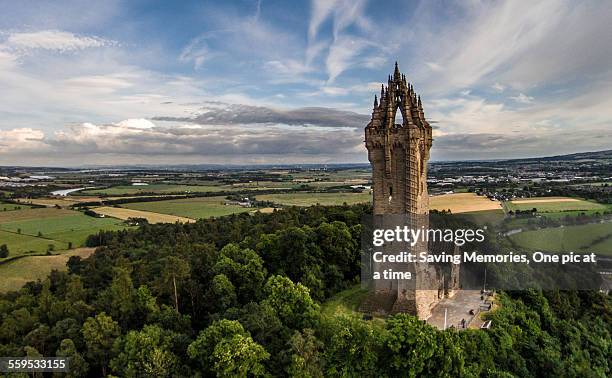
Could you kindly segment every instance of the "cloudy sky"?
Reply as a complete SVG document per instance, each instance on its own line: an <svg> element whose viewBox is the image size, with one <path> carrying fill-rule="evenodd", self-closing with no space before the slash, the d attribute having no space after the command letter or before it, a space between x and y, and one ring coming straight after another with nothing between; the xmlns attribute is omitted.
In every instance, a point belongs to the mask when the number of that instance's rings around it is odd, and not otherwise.
<svg viewBox="0 0 612 378"><path fill-rule="evenodd" d="M422 96L427 118L435 121L433 160L525 157L608 149L612 148L612 7L611 1L451 1L393 2L356 0L270 1L23 1L0 0L0 165L56 165L163 163L274 163L367 162L362 130L370 118L372 100L396 62Z"/></svg>

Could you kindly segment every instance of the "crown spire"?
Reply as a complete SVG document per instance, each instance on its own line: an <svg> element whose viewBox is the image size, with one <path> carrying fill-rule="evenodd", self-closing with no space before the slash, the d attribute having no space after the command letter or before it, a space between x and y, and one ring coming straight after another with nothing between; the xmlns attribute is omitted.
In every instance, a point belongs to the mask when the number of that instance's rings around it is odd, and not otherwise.
<svg viewBox="0 0 612 378"><path fill-rule="evenodd" d="M401 76L398 65L397 60L395 63L395 67L394 71L393 78L396 82L398 80L402 77Z"/></svg>

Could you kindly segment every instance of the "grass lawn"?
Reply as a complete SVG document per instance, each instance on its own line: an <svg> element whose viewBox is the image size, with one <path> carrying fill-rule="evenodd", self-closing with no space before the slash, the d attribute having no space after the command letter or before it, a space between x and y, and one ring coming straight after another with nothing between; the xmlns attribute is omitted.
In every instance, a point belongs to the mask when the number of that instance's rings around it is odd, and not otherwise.
<svg viewBox="0 0 612 378"><path fill-rule="evenodd" d="M83 258L87 257L94 252L95 248L81 248L68 251L57 255L45 256L29 256L5 263L0 265L0 275L2 278L0 281L0 292L5 292L19 289L26 283L47 277L50 272L55 269L60 270L65 270L68 259L72 256L79 256Z"/></svg>
<svg viewBox="0 0 612 378"><path fill-rule="evenodd" d="M121 207L129 209L153 212L163 214L167 214L195 219L224 216L235 213L248 212L255 209L241 207L236 205L225 205L225 197L220 196L210 197L189 198L148 202L139 202L122 204Z"/></svg>
<svg viewBox="0 0 612 378"><path fill-rule="evenodd" d="M257 200L274 202L274 203L286 206L309 206L317 204L326 206L335 205L341 205L344 203L351 204L371 202L371 194L368 192L363 192L361 193L289 193L269 194L256 196Z"/></svg>
<svg viewBox="0 0 612 378"><path fill-rule="evenodd" d="M584 225L569 226L554 228L549 228L518 233L511 236L510 237L516 244L525 249L553 252L593 252L601 254L612 255L612 223L595 223ZM597 238L606 238L595 245L590 246Z"/></svg>
<svg viewBox="0 0 612 378"><path fill-rule="evenodd" d="M359 306L365 299L368 294L368 290L362 289L360 283L350 288L340 292L321 304L321 313L323 318L332 318L338 316L357 317L361 319L363 314L358 311ZM383 328L385 325L385 319L380 317L375 317L371 320L374 326Z"/></svg>
<svg viewBox="0 0 612 378"><path fill-rule="evenodd" d="M603 211L609 209L609 206L595 202L576 198L558 197L543 197L541 198L534 198L505 202L506 209L514 211L519 210L523 211L536 208L539 213L559 212L568 211Z"/></svg>
<svg viewBox="0 0 612 378"><path fill-rule="evenodd" d="M356 315L359 306L366 297L368 293L368 291L361 288L361 284L358 284L353 287L338 293L321 305L321 313L325 316L348 315Z"/></svg>

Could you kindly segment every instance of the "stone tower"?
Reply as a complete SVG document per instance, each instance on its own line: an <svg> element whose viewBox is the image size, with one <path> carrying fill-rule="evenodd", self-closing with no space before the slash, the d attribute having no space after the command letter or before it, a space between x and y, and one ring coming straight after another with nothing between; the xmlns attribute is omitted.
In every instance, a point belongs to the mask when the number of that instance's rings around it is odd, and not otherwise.
<svg viewBox="0 0 612 378"><path fill-rule="evenodd" d="M393 76L389 76L387 86L381 86L380 100L375 96L371 120L365 129L365 142L372 169L373 210L374 217L391 214L403 215L413 228L428 228L429 200L427 186L427 165L432 144L432 129L425 118L420 97L415 92L412 86L400 72L396 61ZM444 295L440 270L433 266L419 263L404 267L406 271L414 272L414 280L390 281L378 281L374 283L375 294L361 306L366 312L383 313L408 312L424 320L431 315L431 310ZM413 248L413 252L429 251L427 242L422 242ZM386 247L389 253L400 252L393 250L399 246L390 245ZM376 269L381 271L389 267L381 263ZM396 123L396 118L401 114L401 121Z"/></svg>
<svg viewBox="0 0 612 378"><path fill-rule="evenodd" d="M374 214L428 214L429 202L427 187L427 164L432 143L432 129L425 118L420 97L415 92L412 86L400 72L396 62L393 76L389 76L387 86L381 87L380 103L375 95L372 119L365 129L365 140L369 160L372 166L373 196ZM396 124L396 116L399 109L403 123Z"/></svg>

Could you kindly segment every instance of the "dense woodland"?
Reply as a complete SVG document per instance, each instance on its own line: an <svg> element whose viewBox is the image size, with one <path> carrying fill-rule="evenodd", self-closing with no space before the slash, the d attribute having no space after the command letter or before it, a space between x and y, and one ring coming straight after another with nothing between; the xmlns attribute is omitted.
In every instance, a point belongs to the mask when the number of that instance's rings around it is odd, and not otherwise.
<svg viewBox="0 0 612 378"><path fill-rule="evenodd" d="M503 292L498 295L500 306L488 315L494 324L490 330L439 331L408 315L399 315L383 320L363 320L358 316L322 316L320 305L336 293L359 283L360 216L371 211L368 205L330 207L290 208L270 214L240 214L188 224L143 225L136 231L106 232L90 237L87 244L100 247L89 259L70 258L68 273L53 272L45 282L30 283L20 291L0 296L0 356L71 356L71 376L163 377L168 376L279 376L313 377L332 376L431 376L536 377L545 376L604 377L612 375L612 313L610 296L595 292L543 292L539 291Z"/></svg>

